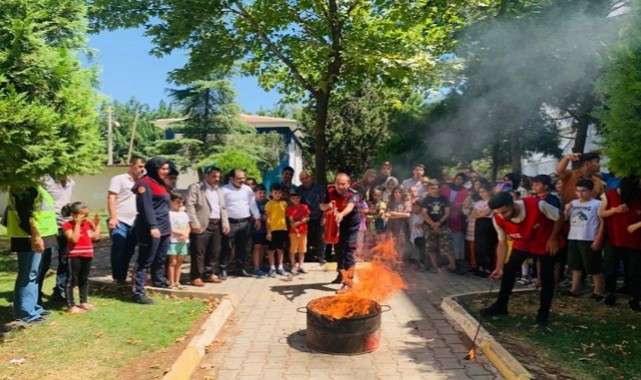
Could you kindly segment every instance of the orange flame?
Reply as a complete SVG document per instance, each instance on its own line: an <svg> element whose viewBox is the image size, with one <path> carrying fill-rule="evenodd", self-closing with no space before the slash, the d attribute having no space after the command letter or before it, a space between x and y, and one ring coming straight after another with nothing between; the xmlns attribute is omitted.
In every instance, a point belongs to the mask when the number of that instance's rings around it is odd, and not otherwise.
<svg viewBox="0 0 641 380"><path fill-rule="evenodd" d="M468 353L468 354L465 358L465 359L470 360L474 360L476 357L476 350L475 348L471 348Z"/></svg>
<svg viewBox="0 0 641 380"><path fill-rule="evenodd" d="M312 301L309 305L310 309L331 319L339 319L372 313L372 301L381 302L388 300L395 292L407 288L399 272L402 263L396 250L394 239L390 237L379 243L371 249L362 253L359 259L366 262L358 264L358 268L353 267L346 271L342 269L343 280L350 288L346 293L331 297L325 297L317 300L326 300L323 302Z"/></svg>

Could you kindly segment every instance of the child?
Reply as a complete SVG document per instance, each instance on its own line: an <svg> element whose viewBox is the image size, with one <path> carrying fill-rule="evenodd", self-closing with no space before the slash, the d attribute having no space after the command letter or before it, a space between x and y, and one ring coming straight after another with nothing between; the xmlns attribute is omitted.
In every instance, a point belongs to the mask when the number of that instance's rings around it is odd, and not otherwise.
<svg viewBox="0 0 641 380"><path fill-rule="evenodd" d="M579 180L576 184L576 191L578 199L572 201L565 206L565 217L570 223L570 230L568 236L568 266L572 273L572 285L570 290L564 291L564 295L576 297L580 295L580 286L583 270L592 277L594 285L593 293L589 298L598 302L602 300L602 258L600 250L603 238L604 226L598 214L602 202L593 198L592 191L595 185L589 180Z"/></svg>
<svg viewBox="0 0 641 380"><path fill-rule="evenodd" d="M260 213L262 222L259 229L256 229L252 224L252 237L253 247L252 254L254 269L254 275L259 278L265 277L266 273L261 268L264 257L265 249L268 243L266 236L266 222L265 207L268 201L266 195L266 189L264 185L260 184L255 186L254 194L255 192L256 204Z"/></svg>
<svg viewBox="0 0 641 380"><path fill-rule="evenodd" d="M190 232L189 217L185 211L181 211L184 201L184 195L173 189L170 193L170 215L171 230L170 245L168 251L167 277L170 289L182 289L180 285L180 277L183 258L188 252L189 236Z"/></svg>
<svg viewBox="0 0 641 380"><path fill-rule="evenodd" d="M368 231L374 242L378 243L379 237L385 232L386 219L385 221L386 204L383 200L383 190L379 188L375 188L370 193L371 198L370 203L370 213L368 216Z"/></svg>
<svg viewBox="0 0 641 380"><path fill-rule="evenodd" d="M276 183L271 186L270 196L271 198L267 203L265 207L266 223L266 239L269 243L268 248L268 258L270 267L269 276L274 277L278 274L284 276L288 276L288 274L284 269L283 265L284 247L288 236L287 229L286 215L287 203L282 198L282 185ZM276 270L274 256L275 250L277 255L278 270Z"/></svg>
<svg viewBox="0 0 641 380"><path fill-rule="evenodd" d="M67 217L71 217L71 219L63 224L62 229L64 234L68 241L67 251L66 254L68 258L68 274L65 292L69 312L75 314L85 313L86 311L95 310L95 307L87 302L88 292L88 278L94 251L93 242L99 240L100 236L100 217L96 213L92 221L88 220L89 216L89 210L86 204L82 202L73 202L75 203L65 205L61 211L62 216ZM76 306L74 299L73 288L78 285L79 291L80 305Z"/></svg>
<svg viewBox="0 0 641 380"><path fill-rule="evenodd" d="M419 269L427 270L428 260L425 250L425 242L423 228L423 219L421 213L421 200L417 199L412 203L411 213L409 221L410 227L410 240L418 253L419 264Z"/></svg>
<svg viewBox="0 0 641 380"><path fill-rule="evenodd" d="M452 237L447 223L450 213L450 204L449 199L441 195L439 182L435 180L431 180L427 188L428 194L424 199L422 203L422 215L424 222L424 235L426 242L426 250L430 256L432 266L430 270L433 274L439 271L438 255L445 255L449 262L448 268L450 272L455 273L457 268L452 245Z"/></svg>
<svg viewBox="0 0 641 380"><path fill-rule="evenodd" d="M367 232L367 216L369 213L369 208L368 204L366 200L366 194L365 190L360 186L357 190L359 198L358 208L359 212L359 228L357 238L357 247L356 256L359 257L362 252L365 245L365 240Z"/></svg>
<svg viewBox="0 0 641 380"><path fill-rule="evenodd" d="M307 273L307 270L303 267L307 243L308 222L311 214L309 207L305 204L301 204L301 196L295 190L291 190L289 198L291 205L287 208L286 215L288 219L290 228L289 236L290 240L290 247L289 254L292 265L292 274L301 273ZM296 254L298 254L298 260L296 260Z"/></svg>

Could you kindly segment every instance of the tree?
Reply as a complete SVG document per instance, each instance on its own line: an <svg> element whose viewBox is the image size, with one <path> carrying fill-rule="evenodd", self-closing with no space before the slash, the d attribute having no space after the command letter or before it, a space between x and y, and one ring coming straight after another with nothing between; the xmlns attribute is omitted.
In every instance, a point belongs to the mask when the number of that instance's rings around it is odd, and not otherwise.
<svg viewBox="0 0 641 380"><path fill-rule="evenodd" d="M611 51L608 69L598 83L598 89L604 100L604 104L595 114L603 124L604 149L606 154L609 158L608 167L620 176L634 176L641 177L641 162L639 158L641 154L641 129L638 124L641 118L641 1L634 0L630 3L626 18L626 22L621 31L621 38Z"/></svg>
<svg viewBox="0 0 641 380"><path fill-rule="evenodd" d="M314 0L293 2L285 0L257 1L227 0L202 0L187 2L163 0L132 1L122 0L92 0L92 14L96 30L143 25L156 44L153 53L161 56L179 48L190 48L190 59L186 66L173 72L171 78L181 85L208 77L213 72L226 73L235 65L242 74L258 76L260 84L266 89L276 88L290 99L298 100L304 92L314 100L315 176L324 183L326 170L327 118L332 96L338 88L359 88L363 83L374 82L389 85L408 86L436 80L439 74L439 56L451 48L454 32L463 22L464 6L469 2L462 0L372 1L350 0Z"/></svg>
<svg viewBox="0 0 641 380"><path fill-rule="evenodd" d="M85 2L80 0L5 0L0 3L0 97L0 163L1 188L23 188L37 184L43 175L49 174L55 177L97 171L102 163L96 108L98 98L93 86L96 82L96 73L94 67L82 68L77 55L86 50Z"/></svg>

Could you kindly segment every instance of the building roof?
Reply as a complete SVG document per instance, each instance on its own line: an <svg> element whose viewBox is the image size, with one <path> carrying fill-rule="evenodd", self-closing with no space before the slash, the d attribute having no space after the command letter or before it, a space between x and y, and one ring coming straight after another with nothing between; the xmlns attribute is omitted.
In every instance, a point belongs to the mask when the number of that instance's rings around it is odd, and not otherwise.
<svg viewBox="0 0 641 380"><path fill-rule="evenodd" d="M289 127L292 131L296 129L298 121L293 119L281 118L264 116L241 114L237 117L242 121L256 128L279 127ZM186 115L185 117L162 119L154 120L152 123L159 128L163 130L169 128L170 124L181 122L190 118Z"/></svg>

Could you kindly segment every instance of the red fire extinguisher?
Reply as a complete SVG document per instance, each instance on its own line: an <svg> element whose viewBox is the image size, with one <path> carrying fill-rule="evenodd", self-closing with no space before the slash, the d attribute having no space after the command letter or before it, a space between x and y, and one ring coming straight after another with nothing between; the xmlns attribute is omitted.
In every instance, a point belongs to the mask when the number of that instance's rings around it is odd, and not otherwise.
<svg viewBox="0 0 641 380"><path fill-rule="evenodd" d="M325 218L324 241L327 244L337 244L339 240L339 226L336 221L335 212L335 201L331 201L332 208L325 212Z"/></svg>

